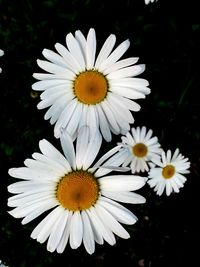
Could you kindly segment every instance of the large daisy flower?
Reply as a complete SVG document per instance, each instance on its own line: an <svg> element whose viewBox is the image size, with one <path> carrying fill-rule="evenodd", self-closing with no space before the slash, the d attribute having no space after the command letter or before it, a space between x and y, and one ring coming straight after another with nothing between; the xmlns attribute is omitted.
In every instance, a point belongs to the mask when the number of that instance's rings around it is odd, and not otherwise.
<svg viewBox="0 0 200 267"><path fill-rule="evenodd" d="M0 49L0 57L4 55L4 51ZM0 72L1 74L2 70L0 67Z"/></svg>
<svg viewBox="0 0 200 267"><path fill-rule="evenodd" d="M137 220L136 216L126 208L117 202L132 203L145 203L145 198L133 191L143 187L146 181L144 177L129 175L106 175L113 170L117 171L120 167L116 159L112 166L108 166L107 159L111 159L113 154L120 148L115 147L98 160L95 165L91 166L100 148L102 139L100 133L96 134L90 138L87 126L78 136L75 149L71 138L68 134L61 135L61 144L65 156L62 155L54 146L44 139L39 142L41 153L35 153L32 155L33 159L26 159L24 163L26 167L13 168L9 169L9 174L14 177L22 180L8 186L8 191L16 195L8 198L8 207L16 207L8 213L17 218L23 218L22 224L28 223L46 211L51 210L47 216L40 222L32 232L31 237L41 243L47 240L47 250L51 252L56 251L61 254L67 245L68 241L72 249L76 249L83 243L87 252L91 255L95 250L95 241L99 244L103 244L105 239L110 245L114 245L116 241L115 235L125 239L129 238L129 234L120 223L130 225L134 224Z"/></svg>
<svg viewBox="0 0 200 267"><path fill-rule="evenodd" d="M122 147L118 154L120 154L123 162L123 166L127 166L130 165L132 173L148 171L149 169L149 163L151 163L151 160L155 158L155 159L159 159L159 154L160 156L161 150L160 145L156 136L152 137L153 132L150 128L147 132L147 130L145 126L142 127L132 128L131 133L129 132L124 136L122 136Z"/></svg>
<svg viewBox="0 0 200 267"><path fill-rule="evenodd" d="M166 154L163 150L162 152L160 160L154 160L154 163L158 166L155 166L150 170L148 183L150 187L154 187L154 192L155 190L158 195L163 195L164 190L166 190L166 195L168 196L173 192L174 192L178 193L180 188L185 184L186 178L183 174L185 174L189 173L190 162L189 162L188 158L185 158L180 152L179 154L179 149L176 149L173 155L172 154L171 150L168 150Z"/></svg>
<svg viewBox="0 0 200 267"><path fill-rule="evenodd" d="M113 50L117 38L112 34L107 38L96 58L96 37L94 29L90 29L86 39L80 30L76 31L74 36L70 32L66 37L66 47L59 43L54 44L57 53L45 48L42 53L47 60L36 60L39 67L48 73L34 73L33 77L41 81L32 84L32 90L45 91L40 95L41 101L38 105L38 109L49 108L44 117L46 120L50 119L51 125L55 123L54 132L55 137L59 138L64 129L75 139L78 131L82 125L87 125L94 131L99 128L106 142L112 140L111 132L115 134L125 134L130 128L130 123L134 122L131 111L139 111L140 107L134 100L143 98L150 93L149 84L147 80L135 77L144 71L145 67L143 64L133 65L138 62L139 57L132 57L119 60L129 47L130 43L128 39L123 42Z"/></svg>

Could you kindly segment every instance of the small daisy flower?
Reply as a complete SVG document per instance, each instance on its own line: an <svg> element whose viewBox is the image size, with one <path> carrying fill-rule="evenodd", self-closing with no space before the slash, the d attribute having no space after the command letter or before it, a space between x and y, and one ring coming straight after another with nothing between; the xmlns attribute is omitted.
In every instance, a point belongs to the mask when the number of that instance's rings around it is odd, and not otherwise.
<svg viewBox="0 0 200 267"><path fill-rule="evenodd" d="M136 128L132 128L131 130L132 136L129 131L126 135L127 136L122 136L122 147L120 151L118 152L121 156L121 158L123 161L123 166L127 166L130 164L131 169L132 173L139 172L149 171L149 165L152 159L156 158L158 159L161 152L160 145L158 141L157 137L152 137L153 132L150 128L147 132L147 130L145 126L141 127L143 128L138 127Z"/></svg>
<svg viewBox="0 0 200 267"><path fill-rule="evenodd" d="M136 216L130 211L117 202L131 203L136 204L145 202L144 197L132 191L139 189L144 185L146 181L143 177L130 175L106 175L113 170L117 170L119 165L117 161L113 162L113 167L106 166L108 157L111 162L112 155L118 151L119 147L114 148L102 157L91 167L92 164L99 151L102 140L100 133L94 135L93 137L89 138L88 126L78 135L75 149L70 135L65 134L61 135L61 144L65 157L54 146L44 139L39 142L41 153L35 153L32 155L33 159L26 159L24 163L26 167L13 168L9 169L9 174L17 179L22 179L22 180L8 186L8 192L16 194L8 199L8 207L16 207L8 213L17 218L23 218L22 224L26 224L45 212L50 210L48 215L38 224L31 234L31 237L41 243L47 240L47 250L51 252L56 250L59 254L63 252L68 242L72 249L76 249L83 243L87 252L91 255L95 250L95 241L99 244L103 244L105 239L110 245L114 245L116 241L115 235L125 239L129 238L129 234L121 224L133 225L137 220Z"/></svg>
<svg viewBox="0 0 200 267"><path fill-rule="evenodd" d="M4 55L4 51L0 49L0 57ZM0 67L0 72L1 74L2 70Z"/></svg>
<svg viewBox="0 0 200 267"><path fill-rule="evenodd" d="M50 123L55 125L54 130L54 134L56 138L60 137L62 131L65 130L75 139L78 131L82 125L88 125L94 132L98 128L106 141L111 141L112 137L111 133L118 134L125 134L130 128L130 124L135 122L131 111L140 111L140 106L134 101L143 98L150 93L149 84L147 80L136 77L144 71L145 67L144 64L134 65L139 59L137 56L119 60L127 50L130 44L129 39L123 42L113 50L117 38L112 34L107 38L96 58L96 35L95 30L91 28L86 39L80 30L76 31L74 36L70 32L66 37L66 47L59 43L55 44L56 53L45 48L42 53L46 60L36 60L39 67L49 73L34 73L33 77L40 80L32 85L32 90L43 91L40 96L41 100L37 107L41 109L49 108L44 117L46 120L50 119Z"/></svg>
<svg viewBox="0 0 200 267"><path fill-rule="evenodd" d="M154 160L154 163L158 166L155 166L150 170L148 183L150 187L154 187L154 192L155 190L158 195L163 195L164 190L166 190L166 195L168 196L173 192L174 192L178 193L180 188L183 187L184 184L186 180L185 176L182 174L186 174L190 172L188 169L189 169L190 165L188 158L185 158L180 152L179 154L179 149L176 149L173 155L172 154L171 150L168 150L166 154L164 151L162 151L160 160Z"/></svg>
<svg viewBox="0 0 200 267"><path fill-rule="evenodd" d="M148 5L146 4L152 3L156 1L157 2L159 0L145 0L145 4Z"/></svg>

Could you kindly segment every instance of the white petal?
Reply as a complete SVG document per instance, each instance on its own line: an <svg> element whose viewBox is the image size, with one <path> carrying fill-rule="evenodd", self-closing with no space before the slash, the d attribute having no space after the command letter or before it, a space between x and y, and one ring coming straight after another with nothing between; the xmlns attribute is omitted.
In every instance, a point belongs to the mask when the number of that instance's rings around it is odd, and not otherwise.
<svg viewBox="0 0 200 267"><path fill-rule="evenodd" d="M106 75L120 69L127 67L136 63L139 59L140 58L133 57L132 58L128 58L118 61L112 65L108 68L104 70L104 74Z"/></svg>
<svg viewBox="0 0 200 267"><path fill-rule="evenodd" d="M97 180L99 181L101 188L101 190L110 191L120 191L118 192L125 191L131 191L139 189L145 185L145 180L143 177L131 175L114 175L110 176L106 176Z"/></svg>
<svg viewBox="0 0 200 267"><path fill-rule="evenodd" d="M106 40L101 49L97 57L95 64L95 68L98 69L99 69L99 67L102 63L103 62L105 61L111 52L115 44L116 40L116 36L112 34L106 39Z"/></svg>
<svg viewBox="0 0 200 267"><path fill-rule="evenodd" d="M60 137L60 133L62 129L64 129L67 125L72 116L73 113L75 109L78 104L77 100L75 99L72 100L66 103L66 107L65 108L62 112L58 120L55 125L54 132L55 137Z"/></svg>
<svg viewBox="0 0 200 267"><path fill-rule="evenodd" d="M126 239L127 239L131 236L128 233L117 221L104 207L101 207L97 202L96 207L96 209L97 213L106 226L113 232L120 237Z"/></svg>
<svg viewBox="0 0 200 267"><path fill-rule="evenodd" d="M39 60L38 58L37 63L39 66L39 67L48 72L56 75L58 74L59 75L64 75L62 76L66 78L66 79L73 80L74 78L74 73L71 71L67 69L54 64L44 60Z"/></svg>
<svg viewBox="0 0 200 267"><path fill-rule="evenodd" d="M90 254L94 253L95 249L95 247L94 234L91 226L90 221L86 212L84 211L82 211L81 216L82 216L83 228L83 243L85 247L87 252Z"/></svg>
<svg viewBox="0 0 200 267"><path fill-rule="evenodd" d="M100 206L104 207L116 220L124 224L126 224L130 225L134 224L137 220L136 216L130 211L121 205L116 202L104 197L101 197L98 202Z"/></svg>
<svg viewBox="0 0 200 267"><path fill-rule="evenodd" d="M67 49L67 48L60 44L61 43L57 43L56 42L55 47L58 52L65 60L68 65L68 69L69 68L74 72L76 72L76 74L82 71L81 65L79 63Z"/></svg>
<svg viewBox="0 0 200 267"><path fill-rule="evenodd" d="M110 108L108 103L107 100L104 100L101 104L102 108L107 119L112 128L118 133L120 132L120 131L119 127L117 123L114 115Z"/></svg>
<svg viewBox="0 0 200 267"><path fill-rule="evenodd" d="M106 59L102 62L101 63L99 66L99 70L102 71L108 68L118 60L126 51L129 47L130 45L130 41L128 40L126 40L120 44Z"/></svg>
<svg viewBox="0 0 200 267"><path fill-rule="evenodd" d="M138 204L142 204L146 202L146 199L142 196L134 192L128 192L124 191L120 192L121 191L114 192L110 191L102 190L102 195L103 195L114 200L125 203Z"/></svg>
<svg viewBox="0 0 200 267"><path fill-rule="evenodd" d="M80 65L82 70L84 70L86 65L85 62L79 43L77 41L71 33L69 33L66 37L66 42L69 50L72 55Z"/></svg>
<svg viewBox="0 0 200 267"><path fill-rule="evenodd" d="M87 57L86 66L87 64L87 69L91 69L95 66L94 65L96 50L96 39L95 30L91 28L89 31L87 38L87 51L86 53Z"/></svg>
<svg viewBox="0 0 200 267"><path fill-rule="evenodd" d="M111 80L114 79L118 79L131 77L136 76L144 72L145 68L145 65L143 64L138 64L140 65L136 65L129 67L124 68L113 72L108 74L107 76L108 80L111 79Z"/></svg>
<svg viewBox="0 0 200 267"><path fill-rule="evenodd" d="M64 131L61 135L60 139L62 148L66 158L72 167L75 169L76 166L75 155L74 147L72 139L66 131Z"/></svg>
<svg viewBox="0 0 200 267"><path fill-rule="evenodd" d="M88 145L87 149L83 155L83 159L82 163L83 167L84 170L88 169L93 162L97 155L100 149L102 141L102 138L98 130L97 130L95 134L92 136L91 137L89 142Z"/></svg>
<svg viewBox="0 0 200 267"><path fill-rule="evenodd" d="M110 150L99 159L93 167L94 168L99 168L99 165L100 167L103 163L104 162L113 155L117 152L118 152L121 147L121 145L117 146ZM97 173L96 171L95 176L98 177L100 176L96 175Z"/></svg>
<svg viewBox="0 0 200 267"><path fill-rule="evenodd" d="M39 216L43 213L49 210L50 209L51 209L58 205L57 201L54 200L56 199L52 199L52 200L45 203L42 203L42 206L41 204L30 213L26 215L22 221L22 224L26 224L33 220Z"/></svg>
<svg viewBox="0 0 200 267"><path fill-rule="evenodd" d="M127 88L123 87L125 88L119 87L113 87L109 89L114 93L122 96L127 98L134 99L141 99L145 98L145 95L142 93L132 89L133 88Z"/></svg>
<svg viewBox="0 0 200 267"><path fill-rule="evenodd" d="M96 177L99 177L107 174L111 172L113 170L106 167L108 166L108 167L110 166L117 167L121 165L124 161L126 158L126 151L124 150L119 151L117 154L114 155L103 164L101 166L97 172L95 174ZM105 169L104 167L105 165Z"/></svg>
<svg viewBox="0 0 200 267"><path fill-rule="evenodd" d="M70 232L70 227L72 215L72 211L70 211L69 210L68 215L67 221L65 227L63 231L63 234L58 245L56 250L57 250L58 253L62 253L64 250L67 244L69 238Z"/></svg>
<svg viewBox="0 0 200 267"><path fill-rule="evenodd" d="M46 140L44 139L39 142L39 146L42 153L48 157L62 165L65 169L66 168L68 172L69 170L70 172L71 168L68 162L64 156L49 142Z"/></svg>
<svg viewBox="0 0 200 267"><path fill-rule="evenodd" d="M70 229L70 245L72 249L74 249L78 248L81 244L83 237L83 225L81 216L79 211L75 211L73 215L71 220Z"/></svg>
<svg viewBox="0 0 200 267"><path fill-rule="evenodd" d="M71 81L68 81L64 79L52 79L48 80L44 80L36 82L32 85L32 89L38 91L42 91L47 90L51 88L54 88L55 86L66 85L71 84Z"/></svg>
<svg viewBox="0 0 200 267"><path fill-rule="evenodd" d="M89 209L91 210L86 210L87 213L89 218L90 218L92 225L95 230L97 237L98 235L98 240L101 241L101 235L110 245L114 245L116 242L115 238L111 230L104 225L104 224L97 214L94 207L93 209L93 207Z"/></svg>
<svg viewBox="0 0 200 267"><path fill-rule="evenodd" d="M57 221L53 226L52 228L52 232L50 234L47 245L47 250L51 252L54 252L58 246L63 235L65 227L67 222L68 216L68 211L66 210L64 210L60 217Z"/></svg>
<svg viewBox="0 0 200 267"><path fill-rule="evenodd" d="M65 213L64 209L59 206L56 208L43 219L36 227L31 234L31 238L36 239L37 239L38 242L42 243L46 241L50 234L52 230L53 225L55 224L58 219L59 221L60 215L61 217L64 211Z"/></svg>
<svg viewBox="0 0 200 267"><path fill-rule="evenodd" d="M80 122L82 112L83 108L83 105L79 103L80 104L76 105L75 110L74 110L70 119L67 125L64 130L66 129L70 134L72 136L74 136L77 131L78 126Z"/></svg>
<svg viewBox="0 0 200 267"><path fill-rule="evenodd" d="M48 49L43 49L42 53L44 57L53 63L61 67L68 68L68 66L66 62L64 61L62 57L53 51Z"/></svg>
<svg viewBox="0 0 200 267"><path fill-rule="evenodd" d="M97 104L96 106L99 120L99 124L101 132L104 138L107 142L110 142L112 138L108 122L106 116L105 116L103 111L101 107L102 106Z"/></svg>

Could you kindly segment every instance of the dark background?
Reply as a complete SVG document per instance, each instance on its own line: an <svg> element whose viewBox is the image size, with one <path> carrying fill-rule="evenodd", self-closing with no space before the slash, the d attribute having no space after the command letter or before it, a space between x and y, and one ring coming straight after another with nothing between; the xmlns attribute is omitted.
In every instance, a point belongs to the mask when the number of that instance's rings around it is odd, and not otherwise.
<svg viewBox="0 0 200 267"><path fill-rule="evenodd" d="M0 152L0 260L11 267L78 266L82 265L98 267L119 265L137 267L188 267L199 266L199 260L200 222L199 218L200 154L200 144L199 119L200 109L198 93L200 86L199 76L200 48L200 21L198 1L168 1L160 0L153 4L145 5L143 0L95 0L43 0L39 1L23 0L12 1L6 0L0 0L0 48L5 51L5 55L0 58L0 65L3 71L0 77L0 121L1 125ZM43 216L24 226L20 225L22 220L14 218L8 214L7 199L10 196L7 191L7 186L15 181L7 174L8 168L22 166L25 159L31 156L33 152L38 151L38 143L40 139L45 138L52 142L56 147L60 148L59 141L53 138L53 128L48 121L44 121L45 110L39 111L36 107L40 96L31 90L31 86L36 80L32 78L32 73L41 71L35 62L37 58L43 59L41 52L45 47L54 50L54 43L59 42L64 44L66 34L79 29L86 35L90 27L95 27L97 38L97 45L99 50L107 37L112 33L117 35L117 44L129 38L132 44L124 57L135 56L140 57L139 63L146 63L146 71L140 76L149 80L151 92L145 99L136 101L142 106L141 112L135 113L135 126L145 125L153 130L165 150L170 149L174 151L178 146L182 154L189 158L191 162L191 172L187 177L187 181L179 194L173 194L169 197L163 196L159 197L147 186L141 189L139 193L146 197L147 201L145 205L132 205L128 206L136 215L139 219L136 224L125 228L130 232L131 238L127 240L118 239L116 246L104 245L96 245L96 251L92 256L88 255L83 247L73 251L68 245L63 254L51 253L46 250L46 243L42 245L30 238L31 232ZM112 143L104 143L103 150L107 150L115 145L120 140L120 136L114 136Z"/></svg>

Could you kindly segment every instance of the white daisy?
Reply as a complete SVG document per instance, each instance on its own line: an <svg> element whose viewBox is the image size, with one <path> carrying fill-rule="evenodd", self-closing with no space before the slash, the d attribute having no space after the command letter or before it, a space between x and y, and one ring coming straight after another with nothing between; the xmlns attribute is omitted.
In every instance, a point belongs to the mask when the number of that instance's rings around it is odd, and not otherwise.
<svg viewBox="0 0 200 267"><path fill-rule="evenodd" d="M145 4L148 5L146 4L152 3L156 1L157 2L159 0L145 0Z"/></svg>
<svg viewBox="0 0 200 267"><path fill-rule="evenodd" d="M150 128L147 132L147 130L145 126L141 127L133 128L131 130L132 136L129 131L126 135L127 136L122 136L122 147L118 154L120 154L123 162L123 166L127 166L130 165L132 173L148 171L149 169L149 163L150 165L152 159L156 158L158 159L161 152L160 145L158 141L157 137L152 137L153 132Z"/></svg>
<svg viewBox="0 0 200 267"><path fill-rule="evenodd" d="M52 145L44 139L39 142L41 153L35 153L32 155L33 159L26 159L24 163L26 167L14 168L9 169L9 174L14 177L22 180L8 186L8 192L16 194L8 199L8 207L16 207L8 213L17 218L23 218L22 224L26 224L48 210L52 209L49 213L37 226L32 232L31 237L42 243L48 239L47 244L47 250L51 252L56 251L61 254L67 245L68 241L72 249L76 249L83 243L87 252L91 255L95 250L95 241L100 244L104 244L104 240L113 246L116 242L115 235L125 239L129 238L129 233L122 227L121 223L130 225L134 224L137 220L136 216L130 211L116 201L127 203L145 203L145 198L133 191L143 187L146 181L144 177L129 175L106 175L113 170L118 170L119 165L116 159L112 167L105 168L107 161L114 153L118 151L119 147L114 148L103 156L95 165L91 166L100 148L102 140L100 133L97 134L90 139L88 127L78 134L75 150L71 138L68 134L61 135L61 144L65 157Z"/></svg>
<svg viewBox="0 0 200 267"><path fill-rule="evenodd" d="M190 172L188 169L189 169L190 165L188 158L185 158L180 152L179 154L179 149L176 149L173 155L171 151L169 149L166 154L162 151L160 160L154 160L154 163L158 166L155 166L150 170L148 183L150 187L154 187L154 192L155 190L158 195L162 195L165 189L166 189L166 193L168 197L172 192L174 192L178 193L180 188L183 187L184 184L186 180L185 176L182 174L186 174Z"/></svg>
<svg viewBox="0 0 200 267"><path fill-rule="evenodd" d="M4 55L4 51L0 49L0 56L3 56ZM1 74L2 70L0 67L0 72Z"/></svg>
<svg viewBox="0 0 200 267"><path fill-rule="evenodd" d="M133 65L138 61L139 57L132 57L119 60L129 47L130 43L127 39L113 50L117 38L112 34L107 38L96 58L96 35L94 29L90 29L86 39L80 30L76 31L74 36L70 32L66 37L66 47L59 43L55 44L56 53L45 48L42 53L47 60L37 60L38 65L44 70L50 73L34 73L33 77L41 81L32 84L32 90L44 91L40 96L42 101L37 105L38 109L42 109L50 107L47 111L44 118L49 119L51 124L55 123L54 132L55 137L59 138L64 129L75 139L78 131L82 125L88 125L93 130L99 129L107 142L112 140L111 132L115 134L125 134L130 128L130 123L134 122L131 111L140 111L140 106L134 100L143 98L150 93L149 84L147 80L135 77L144 71L145 67L143 64Z"/></svg>

